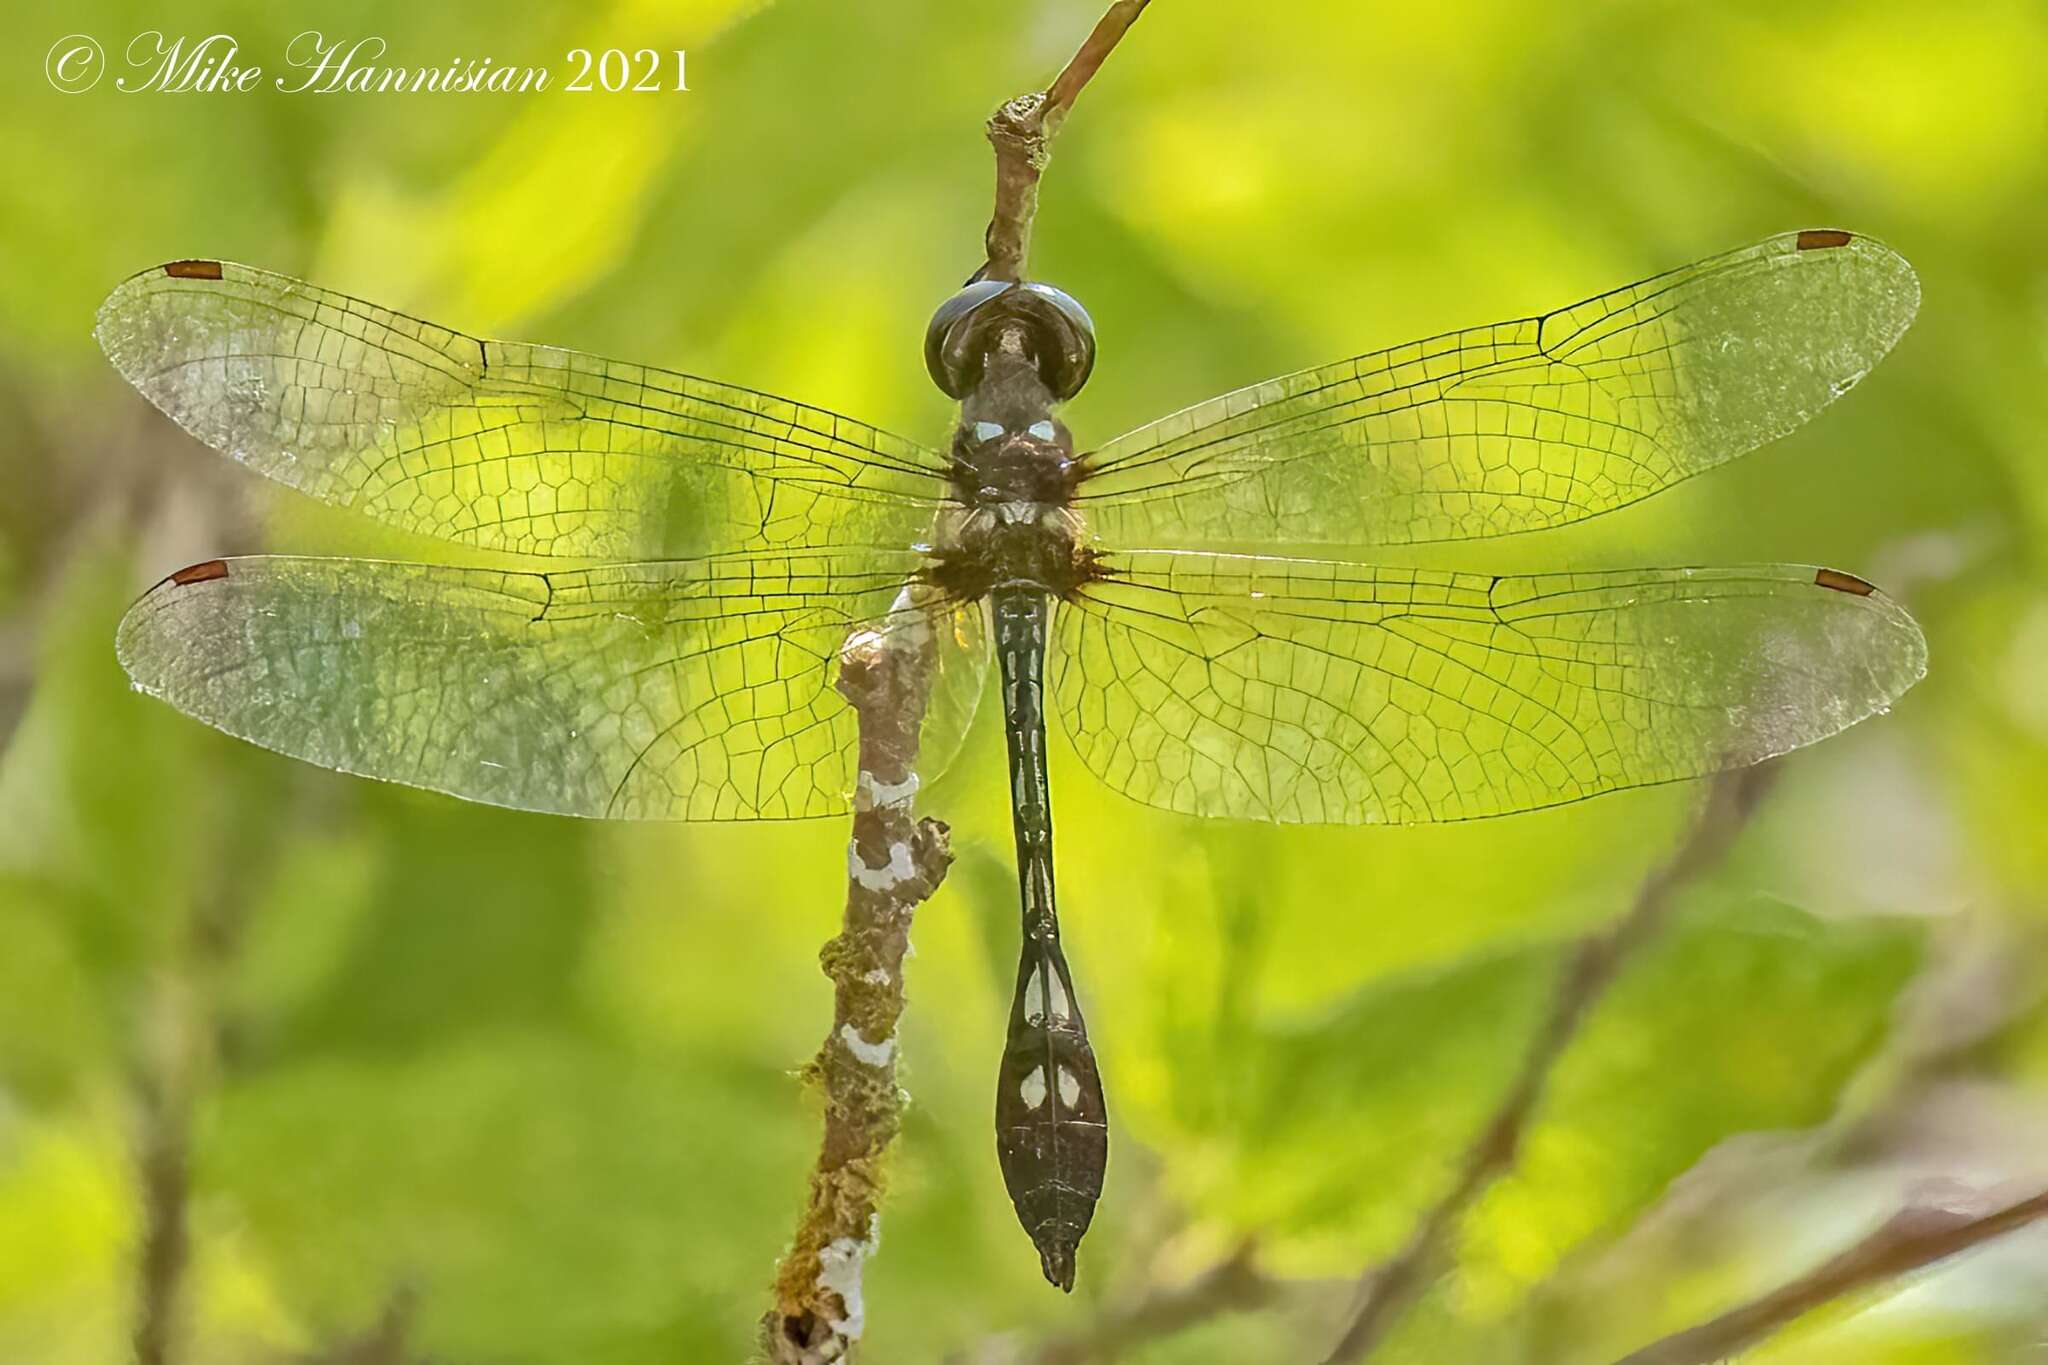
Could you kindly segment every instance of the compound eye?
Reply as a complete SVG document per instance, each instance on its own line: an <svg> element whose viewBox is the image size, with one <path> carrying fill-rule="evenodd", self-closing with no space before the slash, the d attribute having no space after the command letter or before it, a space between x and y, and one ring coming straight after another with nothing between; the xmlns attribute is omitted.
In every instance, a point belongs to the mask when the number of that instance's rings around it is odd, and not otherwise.
<svg viewBox="0 0 2048 1365"><path fill-rule="evenodd" d="M1005 303L1033 324L1040 375L1058 400L1070 399L1080 391L1091 374L1096 354L1095 330L1089 314L1074 297L1055 287L1040 283L1020 284L1014 303L1006 299Z"/></svg>
<svg viewBox="0 0 2048 1365"><path fill-rule="evenodd" d="M1096 348L1092 319L1073 296L1046 284L984 280L969 285L942 304L929 323L924 350L928 371L939 388L951 397L962 400L980 380L993 328L1006 320L1024 324L1040 376L1056 399L1063 401L1077 394L1093 369Z"/></svg>
<svg viewBox="0 0 2048 1365"><path fill-rule="evenodd" d="M973 345L982 320L974 317L989 301L1014 287L1008 281L984 280L970 284L942 303L929 322L925 342L925 355L928 371L939 388L953 399L963 399L979 379L983 358Z"/></svg>

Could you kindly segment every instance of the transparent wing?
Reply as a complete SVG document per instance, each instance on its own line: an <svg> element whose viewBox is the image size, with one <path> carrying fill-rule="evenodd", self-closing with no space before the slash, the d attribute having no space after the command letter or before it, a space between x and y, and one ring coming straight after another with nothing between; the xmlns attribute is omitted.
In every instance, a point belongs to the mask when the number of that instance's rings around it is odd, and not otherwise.
<svg viewBox="0 0 2048 1365"><path fill-rule="evenodd" d="M934 600L927 608L929 621L936 633L935 665L925 718L920 733L918 769L923 781L936 780L950 765L966 739L986 689L986 678L993 651L986 598L955 603Z"/></svg>
<svg viewBox="0 0 2048 1365"><path fill-rule="evenodd" d="M1679 269L1545 315L1474 328L1309 370L1222 396L1125 435L1093 454L1080 501L1110 545L1222 547L1252 540L1291 544L1393 544L1473 538L1559 525L1624 506L1783 435L1840 396L1888 352L1918 308L1918 280L1904 259L1870 238L1829 230L1784 235Z"/></svg>
<svg viewBox="0 0 2048 1365"><path fill-rule="evenodd" d="M187 260L144 272L122 283L101 306L96 336L119 373L195 437L283 484L398 527L470 545L519 553L613 559L684 557L774 546L909 545L918 539L944 489L941 458L905 440L830 412L723 384L564 350L478 339L276 274L229 263Z"/></svg>
<svg viewBox="0 0 2048 1365"><path fill-rule="evenodd" d="M259 557L202 563L163 581L132 608L119 626L118 654L137 687L226 732L319 765L508 807L591 817L663 819L779 819L843 811L855 780L856 716L834 689L838 653L850 627L888 620L895 606L918 557L904 553L760 554L538 574L363 560ZM926 619L940 629L943 669L974 669L973 637L955 639L951 620L962 608L933 607Z"/></svg>
<svg viewBox="0 0 2048 1365"><path fill-rule="evenodd" d="M1051 672L1053 701L1086 765L1113 788L1148 804L1192 814L1313 823L1421 823L1505 814L1744 765L1823 739L1884 708L1924 674L1925 645L1917 625L1897 603L1848 574L1790 566L1500 576L1188 553L1111 555L1111 577L1058 607Z"/></svg>

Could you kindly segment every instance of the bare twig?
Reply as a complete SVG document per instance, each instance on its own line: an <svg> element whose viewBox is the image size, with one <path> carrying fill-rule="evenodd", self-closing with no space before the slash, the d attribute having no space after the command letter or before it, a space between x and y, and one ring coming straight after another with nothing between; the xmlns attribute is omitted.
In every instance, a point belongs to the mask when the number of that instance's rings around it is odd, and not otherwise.
<svg viewBox="0 0 2048 1365"><path fill-rule="evenodd" d="M1167 1338L1219 1316L1258 1308L1271 1300L1279 1287L1256 1268L1253 1244L1248 1241L1186 1280L1152 1286L1132 1299L1111 1305L1091 1322L1072 1332L1051 1338L1017 1358L1017 1365L1088 1365L1116 1360L1142 1345Z"/></svg>
<svg viewBox="0 0 2048 1365"><path fill-rule="evenodd" d="M919 732L933 683L935 642L921 613L903 608L878 627L856 633L842 651L838 686L859 717L859 767L842 932L821 951L822 967L836 985L833 1025L807 1073L826 1095L825 1133L796 1237L777 1274L774 1306L763 1322L764 1345L777 1365L819 1365L846 1357L864 1331L861 1270L878 1243L883 1158L900 1125L902 1098L897 1083L897 1023L905 1004L903 966L914 910L935 891L951 862L947 826L933 819L912 819Z"/></svg>
<svg viewBox="0 0 2048 1365"><path fill-rule="evenodd" d="M1662 1339L1625 1357L1618 1365L1707 1365L1727 1358L1823 1304L1933 1264L2048 1216L2048 1192L2041 1192L1984 1214L1924 1203L1899 1211L1859 1242L1783 1286L1710 1321Z"/></svg>
<svg viewBox="0 0 2048 1365"><path fill-rule="evenodd" d="M133 1087L138 1115L137 1177L142 1218L131 1342L135 1365L172 1365L185 1358L181 1313L190 1258L191 1153L193 1114L209 1090L218 1083L222 1048L221 995L240 951L252 888L278 845L275 829L265 820L235 822L217 836L206 887L197 897L184 932L149 983Z"/></svg>
<svg viewBox="0 0 2048 1365"><path fill-rule="evenodd" d="M1677 851L1644 880L1630 909L1609 927L1583 937L1572 954L1548 1014L1511 1089L1463 1158L1458 1178L1442 1199L1425 1212L1398 1253L1362 1277L1352 1318L1324 1365L1342 1365L1365 1358L1382 1340L1430 1280L1454 1226L1480 1194L1513 1165L1530 1118L1544 1092L1551 1071L1630 953L1659 931L1668 918L1678 890L1720 860L1749 819L1770 785L1776 766L1768 764L1723 774L1716 779L1700 814Z"/></svg>
<svg viewBox="0 0 2048 1365"><path fill-rule="evenodd" d="M176 1358L180 1298L189 1252L189 1131L197 1062L191 983L176 971L167 971L152 994L147 1054L133 1082L139 1109L138 1173L142 1223L132 1347L136 1365L169 1365Z"/></svg>
<svg viewBox="0 0 2048 1365"><path fill-rule="evenodd" d="M1073 103L1145 8L1150 0L1115 0L1074 56L1046 90L1021 95L1003 104L988 121L987 134L996 154L995 209L986 234L986 263L980 272L982 279L1021 280L1036 212L1038 183L1049 161L1050 142Z"/></svg>
<svg viewBox="0 0 2048 1365"><path fill-rule="evenodd" d="M416 1286L402 1282L393 1289L376 1321L361 1333L335 1343L313 1354L296 1357L300 1365L404 1365L412 1358L407 1346L419 1309L419 1293Z"/></svg>

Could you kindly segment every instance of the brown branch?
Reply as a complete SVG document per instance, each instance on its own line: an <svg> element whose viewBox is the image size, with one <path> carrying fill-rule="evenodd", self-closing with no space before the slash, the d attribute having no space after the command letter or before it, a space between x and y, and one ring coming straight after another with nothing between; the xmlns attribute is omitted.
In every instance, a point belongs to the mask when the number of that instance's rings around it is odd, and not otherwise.
<svg viewBox="0 0 2048 1365"><path fill-rule="evenodd" d="M362 1332L311 1354L294 1357L300 1365L405 1365L412 1358L407 1344L418 1315L420 1299L417 1287L410 1283L402 1282L394 1288L375 1322Z"/></svg>
<svg viewBox="0 0 2048 1365"><path fill-rule="evenodd" d="M763 1321L763 1345L776 1365L822 1365L849 1355L865 1326L860 1284L864 1260L878 1244L883 1159L901 1124L902 1099L897 1082L897 1025L905 1003L903 968L914 910L937 889L951 861L947 827L936 820L912 818L919 733L933 683L936 653L931 628L918 612L898 610L882 624L851 636L841 654L838 688L859 715L859 765L843 929L820 953L823 970L835 983L833 1024L806 1075L825 1093L825 1128L805 1210L774 1284L774 1306Z"/></svg>
<svg viewBox="0 0 2048 1365"><path fill-rule="evenodd" d="M1399 1252L1361 1277L1353 1315L1324 1365L1341 1365L1362 1359L1380 1343L1434 1275L1452 1230L1479 1195L1514 1164L1529 1121L1543 1095L1551 1071L1631 953L1663 928L1679 890L1721 859L1746 824L1770 785L1776 766L1770 764L1727 772L1716 778L1700 814L1676 852L1643 881L1629 910L1610 926L1579 939L1547 1014L1513 1085L1462 1161L1459 1177L1441 1200L1425 1212Z"/></svg>
<svg viewBox="0 0 2048 1365"><path fill-rule="evenodd" d="M1279 1287L1256 1268L1253 1244L1248 1241L1186 1280L1153 1286L1127 1301L1110 1305L1091 1322L1074 1331L1056 1336L1015 1358L1017 1365L1087 1365L1119 1359L1141 1346L1171 1337L1219 1316L1259 1308L1274 1297Z"/></svg>
<svg viewBox="0 0 2048 1365"><path fill-rule="evenodd" d="M184 1358L183 1303L190 1260L191 1151L194 1113L219 1079L224 1044L220 1001L239 954L254 888L275 856L279 838L274 823L290 808L288 803L273 810L270 819L232 819L213 831L214 848L205 879L183 931L149 982L132 1086L138 1121L136 1172L141 1221L131 1346L135 1365L173 1365Z"/></svg>
<svg viewBox="0 0 2048 1365"><path fill-rule="evenodd" d="M1049 161L1051 139L1078 96L1145 9L1150 0L1115 0L1068 64L1045 90L1021 95L1003 104L989 119L986 133L995 150L996 170L995 209L985 236L986 261L978 277L1014 281L1022 278L1037 207L1038 184Z"/></svg>
<svg viewBox="0 0 2048 1365"><path fill-rule="evenodd" d="M1902 1209L1859 1242L1783 1286L1710 1321L1662 1339L1625 1357L1618 1365L1706 1365L1726 1359L1810 1311L1836 1299L1942 1261L2048 1216L2048 1192L2041 1192L1985 1214L1927 1204Z"/></svg>
<svg viewBox="0 0 2048 1365"><path fill-rule="evenodd" d="M178 972L166 971L151 996L147 1056L133 1083L139 1114L138 1176L142 1226L138 1260L133 1355L136 1365L168 1365L177 1358L179 1308L189 1253L189 1159L191 1115L197 1065L190 983Z"/></svg>

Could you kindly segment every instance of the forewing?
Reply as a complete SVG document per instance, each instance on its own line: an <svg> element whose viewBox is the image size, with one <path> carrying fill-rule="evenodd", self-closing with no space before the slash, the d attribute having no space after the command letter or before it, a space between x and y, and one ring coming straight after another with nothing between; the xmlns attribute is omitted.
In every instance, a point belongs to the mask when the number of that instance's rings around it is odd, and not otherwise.
<svg viewBox="0 0 2048 1365"><path fill-rule="evenodd" d="M1222 546L1254 540L1294 544L1394 544L1474 538L1560 525L1627 505L1793 430L1857 382L1895 344L1918 308L1918 281L1907 262L1879 242L1838 230L1785 234L1538 316L1456 332L1276 379L1214 399L1123 436L1092 455L1080 498L1097 529L1112 546Z"/></svg>
<svg viewBox="0 0 2048 1365"><path fill-rule="evenodd" d="M228 733L331 769L413 785L495 805L580 816L655 819L774 819L843 811L855 782L856 716L834 689L838 652L851 627L889 623L916 555L830 552L748 556L537 574L363 560L265 557L212 561L167 578L132 607L119 628L118 654L137 687Z"/></svg>
<svg viewBox="0 0 2048 1365"><path fill-rule="evenodd" d="M655 559L768 547L911 544L919 538L944 490L938 457L908 441L827 411L715 382L564 350L475 338L277 274L228 263L189 261L145 271L120 284L100 310L96 336L115 367L150 400L201 441L301 492L408 530L487 549L576 558Z"/></svg>
<svg viewBox="0 0 2048 1365"><path fill-rule="evenodd" d="M1845 573L1792 566L1496 576L1189 553L1111 555L1109 578L1059 606L1051 671L1053 701L1086 765L1113 788L1147 804L1191 814L1309 823L1424 823L1505 814L1754 763L1830 736L1887 706L1924 673L1925 645L1915 621L1893 600Z"/></svg>

